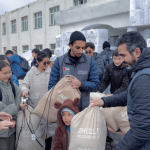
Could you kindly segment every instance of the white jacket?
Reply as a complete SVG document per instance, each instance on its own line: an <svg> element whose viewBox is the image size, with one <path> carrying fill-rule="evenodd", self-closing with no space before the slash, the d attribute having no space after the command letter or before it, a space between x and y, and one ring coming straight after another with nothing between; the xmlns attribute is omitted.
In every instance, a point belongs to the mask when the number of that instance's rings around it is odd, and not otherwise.
<svg viewBox="0 0 150 150"><path fill-rule="evenodd" d="M51 69L50 70L49 66L48 66L44 73L40 72L37 68L38 67L32 66L31 70L26 74L26 76L20 85L20 86L22 93L26 91L28 91L29 95L27 102L33 109L38 105L38 103L42 98L48 91L48 86ZM55 133L55 129L56 129L58 125L55 123L51 123L49 122L47 126L47 120L42 119L41 122L41 124L42 134L45 130L44 138L46 138L46 133L48 138L54 135ZM47 128L46 130L44 129Z"/></svg>

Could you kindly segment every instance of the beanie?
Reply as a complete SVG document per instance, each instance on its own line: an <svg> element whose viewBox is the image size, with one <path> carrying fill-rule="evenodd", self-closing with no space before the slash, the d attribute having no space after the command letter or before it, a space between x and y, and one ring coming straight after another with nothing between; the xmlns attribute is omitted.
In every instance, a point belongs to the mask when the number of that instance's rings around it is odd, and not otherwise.
<svg viewBox="0 0 150 150"><path fill-rule="evenodd" d="M11 50L7 50L5 54L5 55L12 54L13 56L13 52Z"/></svg>
<svg viewBox="0 0 150 150"><path fill-rule="evenodd" d="M63 108L61 112L61 117L62 115L62 113L65 112L65 111L70 113L71 114L73 115L71 116L75 116L75 114L71 109L67 108Z"/></svg>
<svg viewBox="0 0 150 150"><path fill-rule="evenodd" d="M103 49L109 47L110 49L110 43L106 41L103 43Z"/></svg>
<svg viewBox="0 0 150 150"><path fill-rule="evenodd" d="M85 41L86 43L86 38L85 37L81 32L77 31L76 31L72 33L70 37L70 40L69 44L73 43L78 40Z"/></svg>

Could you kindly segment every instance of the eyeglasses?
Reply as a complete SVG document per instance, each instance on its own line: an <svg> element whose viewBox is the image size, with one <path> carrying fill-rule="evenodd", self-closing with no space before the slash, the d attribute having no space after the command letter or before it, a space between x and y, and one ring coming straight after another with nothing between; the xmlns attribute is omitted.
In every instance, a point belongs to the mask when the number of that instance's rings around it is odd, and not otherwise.
<svg viewBox="0 0 150 150"><path fill-rule="evenodd" d="M91 51L85 51L86 54L89 54L87 53L91 54L93 52Z"/></svg>
<svg viewBox="0 0 150 150"><path fill-rule="evenodd" d="M49 66L50 62L50 61L46 62L43 62L44 67L47 63Z"/></svg>

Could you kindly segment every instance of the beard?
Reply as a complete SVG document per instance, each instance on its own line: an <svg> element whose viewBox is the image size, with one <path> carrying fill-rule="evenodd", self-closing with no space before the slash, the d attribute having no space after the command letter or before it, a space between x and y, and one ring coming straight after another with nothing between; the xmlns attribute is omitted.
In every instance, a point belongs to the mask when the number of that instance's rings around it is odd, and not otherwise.
<svg viewBox="0 0 150 150"><path fill-rule="evenodd" d="M125 68L130 69L131 69L131 68L136 62L135 56L132 54L134 53L131 54L132 58L131 62L128 62L128 66Z"/></svg>

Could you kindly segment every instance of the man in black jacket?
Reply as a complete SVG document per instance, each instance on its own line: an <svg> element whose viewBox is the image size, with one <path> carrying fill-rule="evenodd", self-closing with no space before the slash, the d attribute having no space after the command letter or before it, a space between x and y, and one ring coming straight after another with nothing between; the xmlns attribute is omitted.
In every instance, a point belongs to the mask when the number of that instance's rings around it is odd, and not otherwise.
<svg viewBox="0 0 150 150"><path fill-rule="evenodd" d="M104 97L100 100L94 100L90 103L93 103L92 106L108 107L125 106L127 105L127 109L129 120L130 125L130 129L126 134L123 139L119 142L115 150L150 150L150 48L147 48L147 46L146 42L142 36L137 32L128 32L121 36L121 37L118 44L118 49L119 53L130 66L131 66L130 70L132 73L132 79L130 83L127 91L108 97Z"/></svg>
<svg viewBox="0 0 150 150"><path fill-rule="evenodd" d="M111 89L110 87L111 94L117 94L122 92L126 90L127 90L129 84L129 80L126 69L126 65L124 63L124 58L120 56L119 57L118 49L116 49L113 53L112 55L113 59L113 63L108 65L106 68L106 69L105 73L104 78L99 88L99 92L102 93L103 93L103 92L109 85L110 83L111 85Z"/></svg>

